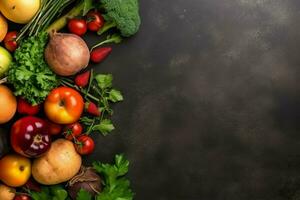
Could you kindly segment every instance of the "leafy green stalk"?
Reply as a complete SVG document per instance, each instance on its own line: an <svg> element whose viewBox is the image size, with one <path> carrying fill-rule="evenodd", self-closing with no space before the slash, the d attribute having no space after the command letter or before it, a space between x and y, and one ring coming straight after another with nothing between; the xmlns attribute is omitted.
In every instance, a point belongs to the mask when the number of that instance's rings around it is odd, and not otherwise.
<svg viewBox="0 0 300 200"><path fill-rule="evenodd" d="M59 16L66 7L75 1L76 0L42 0L40 9L39 10L30 22L23 27L20 32L16 40L20 41L26 36L35 36L41 32L45 31L53 20Z"/></svg>
<svg viewBox="0 0 300 200"><path fill-rule="evenodd" d="M104 177L104 189L98 196L97 194L96 200L112 200L117 199L128 200L132 200L134 195L130 187L130 182L127 178L123 177L128 173L129 165L129 161L123 156L125 155L116 155L115 158L115 163L113 164L106 164L99 162L94 162L93 165L94 169L101 175Z"/></svg>
<svg viewBox="0 0 300 200"><path fill-rule="evenodd" d="M122 41L122 37L118 34L114 34L112 35L108 35L106 39L106 40L103 41L95 45L91 48L91 51L96 48L102 45L109 43L115 43L117 44L121 42Z"/></svg>

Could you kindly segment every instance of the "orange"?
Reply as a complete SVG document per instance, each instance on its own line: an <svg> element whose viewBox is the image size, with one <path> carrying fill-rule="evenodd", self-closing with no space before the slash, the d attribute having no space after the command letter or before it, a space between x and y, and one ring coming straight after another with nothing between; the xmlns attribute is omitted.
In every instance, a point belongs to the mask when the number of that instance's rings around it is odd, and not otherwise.
<svg viewBox="0 0 300 200"><path fill-rule="evenodd" d="M8 29L8 25L6 20L1 14L0 12L0 42L3 40L7 33Z"/></svg>
<svg viewBox="0 0 300 200"><path fill-rule="evenodd" d="M7 122L12 119L16 112L17 106L17 102L16 98L12 92L9 88L3 85L0 85L0 124L6 123Z"/></svg>

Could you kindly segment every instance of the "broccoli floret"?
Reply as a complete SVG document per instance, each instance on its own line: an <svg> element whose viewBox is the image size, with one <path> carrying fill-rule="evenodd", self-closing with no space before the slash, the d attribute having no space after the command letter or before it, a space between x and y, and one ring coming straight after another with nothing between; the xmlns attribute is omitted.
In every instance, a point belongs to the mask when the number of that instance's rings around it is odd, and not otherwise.
<svg viewBox="0 0 300 200"><path fill-rule="evenodd" d="M135 34L139 29L141 22L140 16L139 13L139 7L138 0L101 0L101 8L102 8L107 12L102 16L105 18L106 22L104 26L99 30L98 34L100 35L110 29L114 27L115 27L120 30L122 36L127 37L129 37Z"/></svg>

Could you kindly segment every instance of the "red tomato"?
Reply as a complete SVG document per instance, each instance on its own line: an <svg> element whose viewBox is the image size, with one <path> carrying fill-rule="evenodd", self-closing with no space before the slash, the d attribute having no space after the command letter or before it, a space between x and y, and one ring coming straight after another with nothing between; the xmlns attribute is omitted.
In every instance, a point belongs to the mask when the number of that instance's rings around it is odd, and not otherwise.
<svg viewBox="0 0 300 200"><path fill-rule="evenodd" d="M18 32L17 34L17 31L10 31L12 32L8 32L5 37L4 40L4 42L5 48L11 52L13 52L17 49L18 45L16 40Z"/></svg>
<svg viewBox="0 0 300 200"><path fill-rule="evenodd" d="M70 124L75 122L79 120L83 111L84 107L84 102L82 97L79 92L71 88L65 87L60 87L51 91L47 97L44 103L44 110L47 117L53 122L60 124Z"/></svg>
<svg viewBox="0 0 300 200"><path fill-rule="evenodd" d="M81 19L73 19L69 20L68 24L68 28L70 32L75 34L79 36L83 36L87 31L87 24L85 20Z"/></svg>
<svg viewBox="0 0 300 200"><path fill-rule="evenodd" d="M78 122L75 123L67 125L64 129L63 135L64 135L66 139L71 140L72 140L81 134L83 129L82 125Z"/></svg>
<svg viewBox="0 0 300 200"><path fill-rule="evenodd" d="M103 27L104 23L104 19L103 17L99 12L95 11L90 11L87 15L87 25L89 30L95 32L96 32L101 28Z"/></svg>
<svg viewBox="0 0 300 200"><path fill-rule="evenodd" d="M18 100L17 109L18 113L28 115L36 115L40 110L40 105L37 105L33 106L25 100L23 98L19 98Z"/></svg>
<svg viewBox="0 0 300 200"><path fill-rule="evenodd" d="M78 137L76 142L75 147L77 152L82 155L86 155L91 154L94 150L95 146L94 142L92 138L86 135L82 135Z"/></svg>
<svg viewBox="0 0 300 200"><path fill-rule="evenodd" d="M59 124L54 123L48 120L46 120L48 127L48 129L47 129L50 135L57 135L61 133L62 131L62 126Z"/></svg>
<svg viewBox="0 0 300 200"><path fill-rule="evenodd" d="M16 196L15 196L14 200L31 200L31 197L25 194L20 194Z"/></svg>

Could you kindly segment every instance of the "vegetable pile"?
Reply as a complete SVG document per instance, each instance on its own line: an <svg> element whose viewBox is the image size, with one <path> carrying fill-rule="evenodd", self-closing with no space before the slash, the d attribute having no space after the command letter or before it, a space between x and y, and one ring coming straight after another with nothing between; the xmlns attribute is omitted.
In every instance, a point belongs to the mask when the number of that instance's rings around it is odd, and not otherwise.
<svg viewBox="0 0 300 200"><path fill-rule="evenodd" d="M138 32L141 23L138 0L12 0L1 0L0 5L0 42L4 42L0 49L0 128L10 127L9 146L1 147L0 151L0 200L65 200L69 199L78 200L133 200L134 194L130 187L130 182L126 177L129 167L129 162L123 154L116 155L112 164L94 161L92 166L85 166L82 157L92 154L96 147L93 135L99 133L106 137L116 128L111 119L113 113L112 104L120 102L124 100L122 92L113 86L113 74L96 73L88 63L101 63L111 54L113 49L109 44L120 44L124 38L132 36ZM99 42L89 48L82 37L89 32L100 35ZM10 31L8 20L22 25L20 31ZM58 32L61 30L69 30L66 32ZM6 144L5 140L0 144Z"/></svg>

